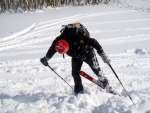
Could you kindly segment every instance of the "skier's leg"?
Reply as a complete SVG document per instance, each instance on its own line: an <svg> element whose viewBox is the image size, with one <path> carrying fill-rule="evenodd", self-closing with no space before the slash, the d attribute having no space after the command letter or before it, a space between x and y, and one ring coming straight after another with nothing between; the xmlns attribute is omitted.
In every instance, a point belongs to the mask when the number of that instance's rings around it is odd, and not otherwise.
<svg viewBox="0 0 150 113"><path fill-rule="evenodd" d="M99 63L96 56L95 51L93 50L90 55L89 55L85 61L90 67L93 71L98 77L104 76L104 74L99 65Z"/></svg>
<svg viewBox="0 0 150 113"><path fill-rule="evenodd" d="M99 81L102 82L103 87L106 87L107 83L108 85L108 80L104 75L104 74L99 65L99 63L96 56L94 49L90 55L89 55L85 61L91 68L96 75L97 75Z"/></svg>
<svg viewBox="0 0 150 113"><path fill-rule="evenodd" d="M83 87L81 78L79 73L82 65L83 63L83 61L77 58L72 58L72 74L74 81L75 85L74 90L75 93L80 93L81 92L82 94L83 90Z"/></svg>
<svg viewBox="0 0 150 113"><path fill-rule="evenodd" d="M114 90L113 89L109 84L108 80L104 75L104 74L100 68L99 65L98 61L96 57L96 55L94 51L94 49L90 55L89 55L85 61L91 68L96 75L97 75L98 79L99 80L97 80L100 85L108 91L108 92L116 94L115 93L117 92Z"/></svg>

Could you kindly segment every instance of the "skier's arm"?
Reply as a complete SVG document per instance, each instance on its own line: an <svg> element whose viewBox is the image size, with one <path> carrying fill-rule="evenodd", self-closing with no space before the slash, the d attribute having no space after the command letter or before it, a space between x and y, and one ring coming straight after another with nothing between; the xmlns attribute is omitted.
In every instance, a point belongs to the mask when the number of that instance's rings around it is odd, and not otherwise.
<svg viewBox="0 0 150 113"><path fill-rule="evenodd" d="M48 60L52 58L52 56L56 53L55 46L56 41L58 41L61 37L62 36L58 36L53 42L48 51L47 52L46 56L40 59L40 61L43 65L48 66Z"/></svg>
<svg viewBox="0 0 150 113"><path fill-rule="evenodd" d="M56 52L54 44L55 44L55 41L53 41L52 45L51 45L46 54L47 61L48 60L52 58L52 57Z"/></svg>
<svg viewBox="0 0 150 113"><path fill-rule="evenodd" d="M83 37L83 40L86 42L84 43L90 46L91 46L96 49L98 54L100 55L102 59L105 63L110 64L110 60L106 54L104 52L102 47L96 39L87 37Z"/></svg>
<svg viewBox="0 0 150 113"><path fill-rule="evenodd" d="M56 52L55 47L55 43L63 37L61 35L57 37L52 43L52 44L46 54L46 57L48 60L51 59Z"/></svg>
<svg viewBox="0 0 150 113"><path fill-rule="evenodd" d="M98 54L100 54L104 53L102 46L101 46L97 40L93 38L87 37L85 37L85 36L80 39L83 40L85 45L91 46L92 47L97 50Z"/></svg>

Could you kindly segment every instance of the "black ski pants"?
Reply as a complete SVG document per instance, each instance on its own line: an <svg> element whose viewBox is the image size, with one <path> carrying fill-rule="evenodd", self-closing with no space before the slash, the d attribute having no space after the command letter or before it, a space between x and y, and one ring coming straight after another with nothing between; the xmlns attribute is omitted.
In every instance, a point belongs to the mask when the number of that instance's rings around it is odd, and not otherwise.
<svg viewBox="0 0 150 113"><path fill-rule="evenodd" d="M92 51L87 57L85 60L83 60L79 58L72 58L72 75L74 79L75 86L74 90L75 92L79 92L79 91L83 90L82 79L81 81L80 73L79 75L83 62L87 63L93 71L97 76L101 76L100 73L101 69L100 69L98 61L94 50L92 50Z"/></svg>

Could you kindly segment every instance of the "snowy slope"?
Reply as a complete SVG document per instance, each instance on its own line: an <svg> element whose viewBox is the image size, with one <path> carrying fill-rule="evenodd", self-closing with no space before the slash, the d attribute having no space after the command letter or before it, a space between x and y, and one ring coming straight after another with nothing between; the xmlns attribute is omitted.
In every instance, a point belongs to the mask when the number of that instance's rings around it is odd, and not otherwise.
<svg viewBox="0 0 150 113"><path fill-rule="evenodd" d="M19 14L1 14L0 29L0 113L150 113L150 45L150 0L127 0L121 4L113 4L93 6L69 7L63 7L55 9L45 9L44 11L30 12ZM75 96L72 89L66 84L54 73L47 67L44 67L38 60L45 55L54 38L59 35L59 33L62 24L66 24L72 22L76 22L79 21L85 25L89 30L92 37L96 38L103 47L105 52L106 52L112 61L111 64L121 80L123 84L131 96L136 105L133 105L131 101L126 94L124 90L109 67L103 63L100 57L98 56L99 63L105 74L114 88L123 95L120 97L102 92L97 86L83 78L82 79L85 91L85 93L77 96ZM70 57L62 58L62 55L56 54L49 62L50 66L68 82L73 87L74 83L71 74L71 62ZM81 69L89 73L95 78L97 77L85 63ZM17 21L19 17L21 21Z"/></svg>

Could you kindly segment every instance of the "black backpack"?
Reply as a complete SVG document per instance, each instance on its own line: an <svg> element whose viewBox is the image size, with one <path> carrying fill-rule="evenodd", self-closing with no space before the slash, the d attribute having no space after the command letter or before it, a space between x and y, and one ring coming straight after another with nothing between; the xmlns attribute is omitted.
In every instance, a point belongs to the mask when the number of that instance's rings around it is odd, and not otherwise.
<svg viewBox="0 0 150 113"><path fill-rule="evenodd" d="M83 35L89 37L90 35L88 31L81 23L78 22L76 23L66 25L62 25L63 28L62 28L60 32L63 33L69 32L76 35Z"/></svg>

